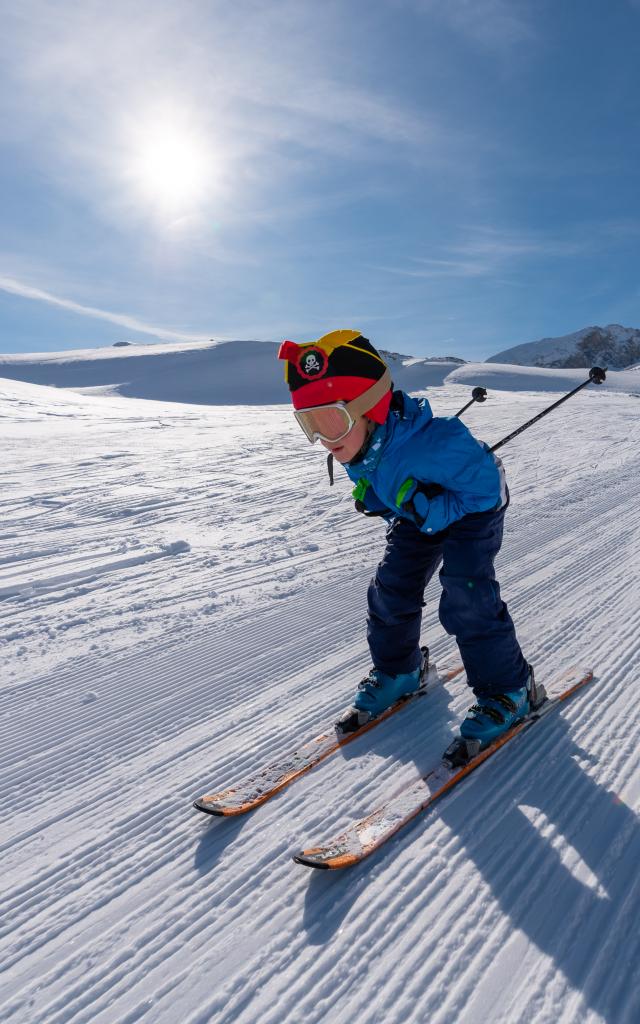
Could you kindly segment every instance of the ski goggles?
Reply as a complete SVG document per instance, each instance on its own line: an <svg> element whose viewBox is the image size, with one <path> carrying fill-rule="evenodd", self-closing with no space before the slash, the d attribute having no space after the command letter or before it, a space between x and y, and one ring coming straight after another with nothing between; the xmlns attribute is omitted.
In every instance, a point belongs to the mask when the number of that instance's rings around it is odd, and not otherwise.
<svg viewBox="0 0 640 1024"><path fill-rule="evenodd" d="M310 443L314 443L318 440L323 440L329 443L335 443L347 436L354 426L358 417L363 415L374 407L393 386L388 368L383 375L374 385L361 395L349 402L338 401L330 404L294 410L295 417Z"/></svg>

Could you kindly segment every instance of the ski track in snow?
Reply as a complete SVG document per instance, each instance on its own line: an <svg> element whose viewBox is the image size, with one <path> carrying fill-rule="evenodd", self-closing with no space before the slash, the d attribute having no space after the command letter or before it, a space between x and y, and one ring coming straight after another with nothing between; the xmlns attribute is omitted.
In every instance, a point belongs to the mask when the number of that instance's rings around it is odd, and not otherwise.
<svg viewBox="0 0 640 1024"><path fill-rule="evenodd" d="M463 680L456 680L355 742L246 818L223 820L198 815L189 805L196 794L230 784L331 723L368 667L364 625L366 585L385 542L382 525L354 515L344 475L328 488L323 459L300 438L283 408L207 409L55 393L11 383L0 394L3 440L8 456L0 545L1 772L2 917L0 923L3 1019L13 1024L281 1022L522 1022L635 1024L640 1017L637 965L640 961L640 771L637 766L640 720L636 691L640 660L640 488L637 398L586 391L503 450L512 501L497 571L522 643L541 680L571 663L592 664L597 677L591 688L488 764L359 867L345 873L312 873L291 863L292 851L334 834L429 766L471 700ZM546 395L502 392L464 418L490 444L549 403ZM428 588L423 634L436 660L454 655L454 647L437 622L437 581ZM429 393L437 414L450 414L464 403L468 389L447 384Z"/></svg>

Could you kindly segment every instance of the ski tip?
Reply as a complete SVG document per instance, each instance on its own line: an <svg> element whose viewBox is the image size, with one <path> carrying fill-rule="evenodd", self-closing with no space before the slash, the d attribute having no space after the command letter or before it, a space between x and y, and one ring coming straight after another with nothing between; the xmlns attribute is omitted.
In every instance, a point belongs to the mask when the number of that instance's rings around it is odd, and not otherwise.
<svg viewBox="0 0 640 1024"><path fill-rule="evenodd" d="M330 865L325 862L316 860L311 857L307 857L303 852L298 854L292 855L292 860L296 863L305 866L319 869L328 870Z"/></svg>
<svg viewBox="0 0 640 1024"><path fill-rule="evenodd" d="M268 791L243 801L239 800L234 790L227 790L219 793L207 794L201 796L193 801L193 807L201 812L220 817L232 817L246 814L262 804L272 794Z"/></svg>
<svg viewBox="0 0 640 1024"><path fill-rule="evenodd" d="M224 811L215 805L207 803L202 797L193 801L193 807L198 810L204 813L216 816L224 816Z"/></svg>
<svg viewBox="0 0 640 1024"><path fill-rule="evenodd" d="M305 849L292 856L295 863L322 870L335 870L355 865L363 859L362 855L339 846L338 848L320 847Z"/></svg>
<svg viewBox="0 0 640 1024"><path fill-rule="evenodd" d="M222 817L231 817L243 814L252 808L253 805L245 806L246 805L232 806L211 802L204 796L193 801L193 807L202 812L210 815Z"/></svg>

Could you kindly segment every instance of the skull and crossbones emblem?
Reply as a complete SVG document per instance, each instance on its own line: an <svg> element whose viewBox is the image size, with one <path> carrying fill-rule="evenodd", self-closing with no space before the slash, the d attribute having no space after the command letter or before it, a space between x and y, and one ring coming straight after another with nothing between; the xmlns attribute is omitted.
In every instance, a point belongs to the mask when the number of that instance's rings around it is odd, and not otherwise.
<svg viewBox="0 0 640 1024"><path fill-rule="evenodd" d="M326 371L328 363L326 355L320 349L316 349L311 351L306 351L302 356L299 362L299 370L304 377L313 378L320 376Z"/></svg>
<svg viewBox="0 0 640 1024"><path fill-rule="evenodd" d="M321 367L316 355L312 353L305 358L305 373L316 373L320 371Z"/></svg>

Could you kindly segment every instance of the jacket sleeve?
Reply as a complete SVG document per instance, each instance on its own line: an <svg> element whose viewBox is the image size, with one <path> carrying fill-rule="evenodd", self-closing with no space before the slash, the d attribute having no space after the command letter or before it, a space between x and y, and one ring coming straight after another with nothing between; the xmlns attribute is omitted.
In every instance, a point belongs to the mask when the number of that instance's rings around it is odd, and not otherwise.
<svg viewBox="0 0 640 1024"><path fill-rule="evenodd" d="M437 533L469 513L487 511L501 506L503 498L503 480L497 461L486 445L476 439L459 419L435 418L420 436L420 445L416 448L415 469L415 485L412 496L413 505L420 518L419 528L425 534ZM419 484L440 484L443 492L431 498L420 492Z"/></svg>

